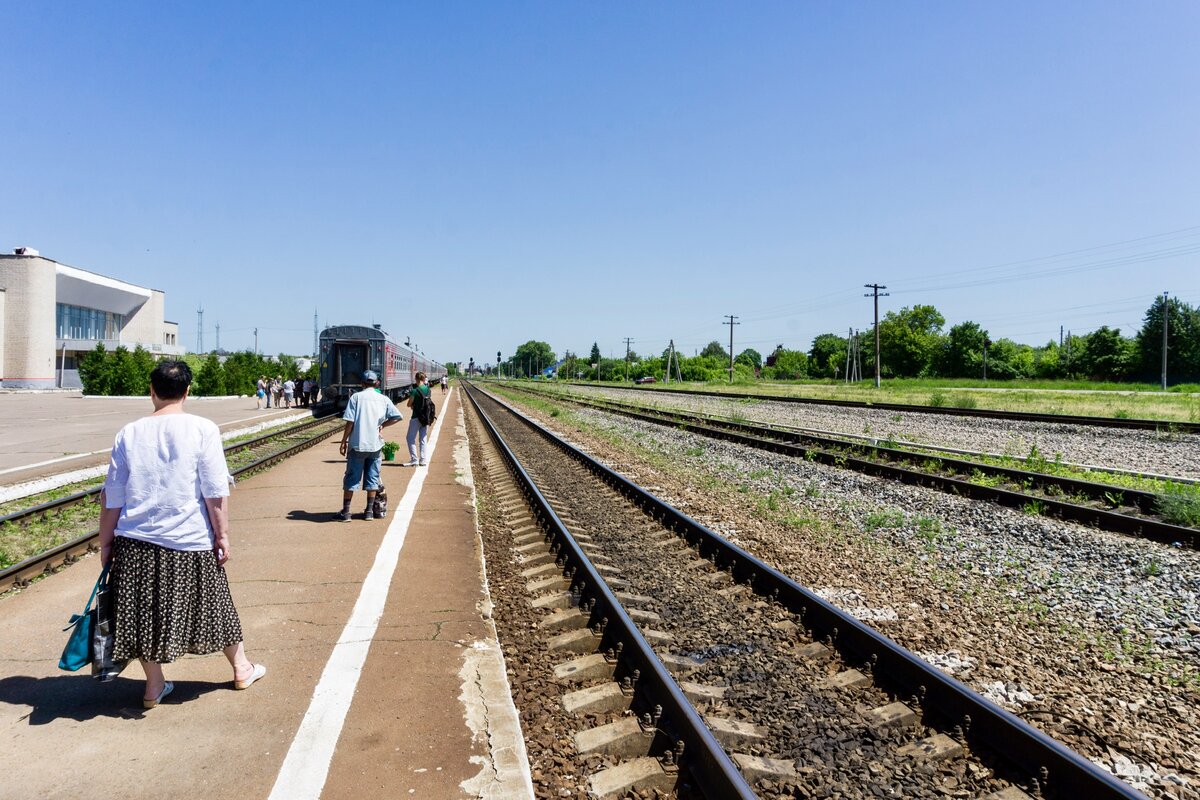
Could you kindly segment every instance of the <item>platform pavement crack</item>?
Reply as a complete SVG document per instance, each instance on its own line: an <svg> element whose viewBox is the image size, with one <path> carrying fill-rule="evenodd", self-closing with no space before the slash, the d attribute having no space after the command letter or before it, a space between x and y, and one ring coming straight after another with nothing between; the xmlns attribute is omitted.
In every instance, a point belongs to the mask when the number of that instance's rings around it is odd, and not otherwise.
<svg viewBox="0 0 1200 800"><path fill-rule="evenodd" d="M492 720L492 710L487 699L487 695L483 686L481 669L475 668L473 672L473 682L483 711L484 723L484 728L489 756L487 764L491 774L491 783L496 784L500 782L500 777L496 765L496 743L494 739Z"/></svg>

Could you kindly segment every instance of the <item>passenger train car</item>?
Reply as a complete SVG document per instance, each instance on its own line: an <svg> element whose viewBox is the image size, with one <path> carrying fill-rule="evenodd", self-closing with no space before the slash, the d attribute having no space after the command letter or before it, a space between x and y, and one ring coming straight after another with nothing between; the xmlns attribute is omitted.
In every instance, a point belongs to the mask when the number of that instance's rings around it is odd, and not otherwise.
<svg viewBox="0 0 1200 800"><path fill-rule="evenodd" d="M409 348L393 342L377 323L372 327L354 325L329 327L320 333L318 358L321 400L314 409L314 415L323 416L344 409L351 395L362 388L362 373L370 369L380 376L380 391L396 402L406 398L414 385L416 372L424 372L431 386L447 374L444 366Z"/></svg>

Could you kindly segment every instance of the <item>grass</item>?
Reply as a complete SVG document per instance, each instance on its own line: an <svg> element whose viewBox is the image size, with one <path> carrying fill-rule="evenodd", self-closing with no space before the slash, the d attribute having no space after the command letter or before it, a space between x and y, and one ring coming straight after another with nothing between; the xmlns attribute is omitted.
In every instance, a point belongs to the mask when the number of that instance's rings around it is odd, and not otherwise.
<svg viewBox="0 0 1200 800"><path fill-rule="evenodd" d="M47 516L29 520L23 524L7 523L0 525L0 569L11 566L85 534L97 528L99 523L99 507L97 503L86 502L67 507Z"/></svg>
<svg viewBox="0 0 1200 800"><path fill-rule="evenodd" d="M864 523L865 528L869 531L883 528L892 529L903 527L905 520L903 513L893 509L887 509L868 514Z"/></svg>
<svg viewBox="0 0 1200 800"><path fill-rule="evenodd" d="M1033 499L1021 506L1022 511L1033 516L1041 516L1046 512L1047 508L1045 503L1037 499Z"/></svg>
<svg viewBox="0 0 1200 800"><path fill-rule="evenodd" d="M1200 486L1172 484L1157 498L1156 511L1168 522L1172 524L1191 527L1200 527Z"/></svg>

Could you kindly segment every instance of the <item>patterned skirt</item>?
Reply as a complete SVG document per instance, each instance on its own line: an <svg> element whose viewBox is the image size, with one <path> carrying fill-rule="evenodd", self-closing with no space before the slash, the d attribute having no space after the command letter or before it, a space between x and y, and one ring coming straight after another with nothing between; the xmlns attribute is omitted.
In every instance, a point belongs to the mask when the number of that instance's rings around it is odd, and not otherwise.
<svg viewBox="0 0 1200 800"><path fill-rule="evenodd" d="M213 551L181 551L118 535L115 540L110 578L116 619L114 656L115 660L138 659L167 664L186 654L206 654L218 651L243 640L239 619L231 597L224 568L217 564Z"/></svg>

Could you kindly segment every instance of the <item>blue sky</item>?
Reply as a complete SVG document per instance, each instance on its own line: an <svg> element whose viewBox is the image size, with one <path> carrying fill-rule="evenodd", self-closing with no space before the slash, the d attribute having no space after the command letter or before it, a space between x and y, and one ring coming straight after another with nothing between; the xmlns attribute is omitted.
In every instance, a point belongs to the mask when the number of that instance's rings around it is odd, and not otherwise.
<svg viewBox="0 0 1200 800"><path fill-rule="evenodd" d="M323 323L377 323L440 360L490 360L532 337L585 354L595 340L604 352L661 351L672 337L685 353L728 335L722 315L739 315L735 348L808 347L815 334L870 325L865 282L888 285L883 311L923 302L938 306L950 324L973 318L999 337L1035 343L1108 324L1132 333L1155 294L1165 290L1200 305L1200 3L574 3L4 3L0 77L5 192L0 193L0 248L27 245L58 261L163 289L185 345L195 345L197 306L205 307L206 343L249 348L257 325L265 352L310 350L314 308Z"/></svg>

